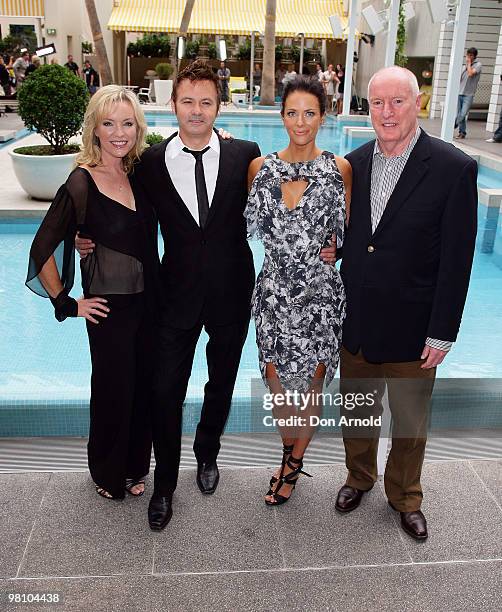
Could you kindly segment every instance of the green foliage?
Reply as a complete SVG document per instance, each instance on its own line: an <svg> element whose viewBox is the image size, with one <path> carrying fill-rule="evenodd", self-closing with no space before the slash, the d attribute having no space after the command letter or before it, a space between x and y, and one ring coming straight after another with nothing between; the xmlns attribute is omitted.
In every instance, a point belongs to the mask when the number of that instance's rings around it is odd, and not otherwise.
<svg viewBox="0 0 502 612"><path fill-rule="evenodd" d="M215 43L214 42L210 42L208 46L208 55L210 59L216 59L217 57L217 48Z"/></svg>
<svg viewBox="0 0 502 612"><path fill-rule="evenodd" d="M407 63L408 59L405 53L406 39L406 29L404 9L403 4L403 0L400 0L398 29L397 31L396 48L394 64L400 66L405 67Z"/></svg>
<svg viewBox="0 0 502 612"><path fill-rule="evenodd" d="M238 51L237 55L239 60L250 60L251 58L251 44L250 40L246 40L244 44L239 45Z"/></svg>
<svg viewBox="0 0 502 612"><path fill-rule="evenodd" d="M195 59L198 57L199 51L199 42L197 41L192 40L187 42L185 48L185 57L189 59Z"/></svg>
<svg viewBox="0 0 502 612"><path fill-rule="evenodd" d="M20 48L27 48L30 53L33 53L37 47L37 42L36 35L32 32L26 31L21 34L15 35L9 35L0 40L0 54L5 55L12 55L16 56L20 55Z"/></svg>
<svg viewBox="0 0 502 612"><path fill-rule="evenodd" d="M89 97L85 83L70 71L59 65L45 65L37 69L25 82L18 94L19 106L19 114L28 129L34 130L44 137L50 144L55 155L63 154L63 149L70 139L80 132Z"/></svg>
<svg viewBox="0 0 502 612"><path fill-rule="evenodd" d="M19 147L13 150L16 153L24 155L41 156L50 156L54 155L54 150L52 146L48 145L32 145L30 146ZM78 153L81 149L80 145L76 144L68 144L63 147L60 154L71 154Z"/></svg>
<svg viewBox="0 0 502 612"><path fill-rule="evenodd" d="M152 133L148 133L145 139L146 144L150 146L161 143L164 139L164 138L161 134L154 132L150 132Z"/></svg>
<svg viewBox="0 0 502 612"><path fill-rule="evenodd" d="M300 58L300 47L293 45L291 48L291 52L292 60L295 62L299 62Z"/></svg>
<svg viewBox="0 0 502 612"><path fill-rule="evenodd" d="M158 57L169 57L171 45L167 35L159 34L144 34L142 38L138 39L135 43L129 43L127 49L127 54L131 56Z"/></svg>
<svg viewBox="0 0 502 612"><path fill-rule="evenodd" d="M81 49L83 54L92 54L93 52L93 46L91 42L87 41L83 41L81 44Z"/></svg>
<svg viewBox="0 0 502 612"><path fill-rule="evenodd" d="M171 64L165 63L158 63L155 67L155 71L157 74L159 79L163 80L167 80L171 76L173 72L173 68Z"/></svg>
<svg viewBox="0 0 502 612"><path fill-rule="evenodd" d="M249 93L249 90L244 88L239 88L241 89L232 89L232 94L245 94Z"/></svg>
<svg viewBox="0 0 502 612"><path fill-rule="evenodd" d="M275 59L276 61L280 61L282 58L284 49L283 45L279 44L278 43L275 47Z"/></svg>

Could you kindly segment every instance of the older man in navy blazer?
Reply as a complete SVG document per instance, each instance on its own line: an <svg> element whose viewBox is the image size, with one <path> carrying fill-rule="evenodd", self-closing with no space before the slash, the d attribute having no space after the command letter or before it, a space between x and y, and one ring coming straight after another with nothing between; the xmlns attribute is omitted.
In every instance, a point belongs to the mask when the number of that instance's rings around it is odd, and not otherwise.
<svg viewBox="0 0 502 612"><path fill-rule="evenodd" d="M341 271L347 294L347 317L344 325L341 361L342 390L375 392L375 406L360 409L359 414L381 414L383 394L387 385L393 422L392 446L385 472L385 489L390 505L401 514L401 525L408 534L419 540L428 537L426 519L420 509L423 495L420 480L426 442L428 411L437 366L443 361L458 333L467 292L474 250L477 221L477 163L452 145L428 135L419 126L420 94L415 76L408 70L394 66L377 72L370 81L368 97L372 122L377 138L346 156L354 170L350 221L344 245ZM348 478L338 494L336 508L341 512L349 512L357 508L365 492L371 489L377 478L378 428L363 430L346 426L344 433Z"/></svg>

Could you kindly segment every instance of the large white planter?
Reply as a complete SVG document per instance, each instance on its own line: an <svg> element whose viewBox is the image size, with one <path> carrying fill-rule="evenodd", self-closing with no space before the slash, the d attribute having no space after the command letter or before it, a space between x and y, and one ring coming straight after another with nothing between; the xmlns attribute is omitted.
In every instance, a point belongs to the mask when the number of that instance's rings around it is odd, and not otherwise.
<svg viewBox="0 0 502 612"><path fill-rule="evenodd" d="M172 92L173 88L173 81L169 80L155 79L154 84L156 105L167 105L171 99Z"/></svg>
<svg viewBox="0 0 502 612"><path fill-rule="evenodd" d="M52 200L58 189L66 180L75 165L75 161L77 153L61 155L44 156L32 155L25 155L9 151L11 157L15 174L22 188L33 198L41 200Z"/></svg>
<svg viewBox="0 0 502 612"><path fill-rule="evenodd" d="M247 104L248 98L248 94L242 93L233 93L232 96L232 102L235 106L240 107L246 106Z"/></svg>

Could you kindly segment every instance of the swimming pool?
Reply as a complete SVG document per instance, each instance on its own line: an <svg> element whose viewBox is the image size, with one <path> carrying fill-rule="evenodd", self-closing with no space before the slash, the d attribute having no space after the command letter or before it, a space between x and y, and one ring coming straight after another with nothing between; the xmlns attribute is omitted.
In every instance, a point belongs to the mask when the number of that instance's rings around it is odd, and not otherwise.
<svg viewBox="0 0 502 612"><path fill-rule="evenodd" d="M35 295L24 286L29 248L38 223L32 220L14 219L0 220L0 243L2 256L0 262L0 435L84 435L88 416L90 361L85 326L82 319L69 319L62 324L55 320L50 302ZM498 209L489 210L480 205L479 216L480 226L471 283L459 338L440 371L442 377L479 378L502 378L502 229ZM277 150L288 144L278 116L222 116L218 121L218 125L232 132L236 137L256 140L264 153ZM247 409L239 410L239 403L244 406L250 395L250 381L259 377L254 325L251 323L243 354L234 396L235 406L226 431L247 431L250 416ZM197 348L192 376L190 380L184 422L185 432L193 431L207 374L205 362L205 346L207 338L203 332ZM319 144L323 148L343 153L340 128L329 120L320 133ZM502 175L493 171L480 172L480 185L488 187L502 187ZM173 116L148 117L151 126L174 126ZM261 244L253 240L251 244L257 272L261 266L263 251ZM80 279L78 268L73 296L79 295Z"/></svg>

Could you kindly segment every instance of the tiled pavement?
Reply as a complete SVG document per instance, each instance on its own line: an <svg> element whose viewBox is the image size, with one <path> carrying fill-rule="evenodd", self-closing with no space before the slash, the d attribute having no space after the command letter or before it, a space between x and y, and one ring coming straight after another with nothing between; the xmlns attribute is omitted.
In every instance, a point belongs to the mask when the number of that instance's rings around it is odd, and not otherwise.
<svg viewBox="0 0 502 612"><path fill-rule="evenodd" d="M262 499L269 473L263 468L223 468L220 485L214 496L202 496L194 484L194 470L182 470L171 523L161 534L149 531L146 519L148 495L119 502L104 500L95 494L88 474L71 472L0 474L0 574L1 610L135 611L248 610L350 610L435 611L500 610L502 587L502 460L426 462L423 474L425 495L423 509L429 521L429 541L417 543L400 530L397 515L387 506L382 483L378 483L355 513L340 515L334 511L335 492L344 481L345 469L341 464L312 467L313 479L302 478L289 504L275 509L265 506ZM8 593L59 593L63 604L8 604Z"/></svg>

